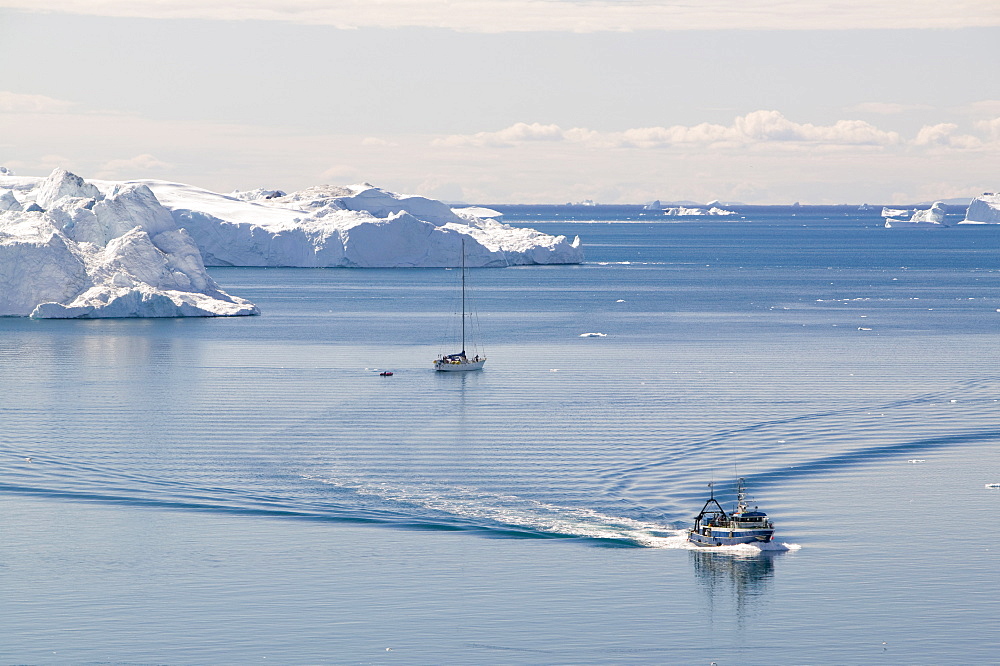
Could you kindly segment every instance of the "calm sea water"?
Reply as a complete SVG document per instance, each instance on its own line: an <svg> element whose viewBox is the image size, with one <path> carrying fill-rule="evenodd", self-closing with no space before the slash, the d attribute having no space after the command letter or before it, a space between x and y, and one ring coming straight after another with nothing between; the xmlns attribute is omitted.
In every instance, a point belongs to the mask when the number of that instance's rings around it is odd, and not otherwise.
<svg viewBox="0 0 1000 666"><path fill-rule="evenodd" d="M510 207L506 219L550 232L582 236L588 258L584 265L473 270L470 277L488 368L470 375L434 374L429 361L454 343L457 270L215 269L223 288L258 303L262 317L233 319L62 321L0 320L0 531L0 663L457 663L468 664L691 663L955 664L1000 661L999 491L984 486L1000 482L1000 227L964 226L938 230L885 230L876 214L845 207L747 208L740 219L667 222L632 207ZM775 549L761 553L687 550L682 535L713 481L728 504L735 475L746 476L754 499L779 525Z"/></svg>

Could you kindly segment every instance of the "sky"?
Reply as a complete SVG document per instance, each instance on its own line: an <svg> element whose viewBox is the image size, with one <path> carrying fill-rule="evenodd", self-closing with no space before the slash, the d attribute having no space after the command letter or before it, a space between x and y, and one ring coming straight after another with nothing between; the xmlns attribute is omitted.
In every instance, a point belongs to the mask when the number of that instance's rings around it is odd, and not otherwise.
<svg viewBox="0 0 1000 666"><path fill-rule="evenodd" d="M368 182L390 190L470 203L631 203L722 200L749 203L909 203L970 196L1000 189L1000 6L996 0L699 0L0 0L0 164L20 175L45 175L58 166L92 179L154 178L184 182L223 192L261 187L291 191L315 185Z"/></svg>

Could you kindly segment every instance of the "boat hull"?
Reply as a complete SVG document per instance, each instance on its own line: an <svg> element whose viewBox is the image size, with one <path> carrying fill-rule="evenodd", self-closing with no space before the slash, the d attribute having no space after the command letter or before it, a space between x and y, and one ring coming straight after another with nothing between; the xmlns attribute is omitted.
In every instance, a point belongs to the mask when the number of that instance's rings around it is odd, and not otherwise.
<svg viewBox="0 0 1000 666"><path fill-rule="evenodd" d="M739 535L730 536L724 532L719 532L709 535L698 533L693 531L689 531L688 536L688 541L698 546L705 547L712 547L767 543L773 540L773 534L774 530L755 530L749 533L742 529Z"/></svg>
<svg viewBox="0 0 1000 666"><path fill-rule="evenodd" d="M482 370L486 360L461 362L451 362L439 360L434 362L435 370L441 372L468 372Z"/></svg>

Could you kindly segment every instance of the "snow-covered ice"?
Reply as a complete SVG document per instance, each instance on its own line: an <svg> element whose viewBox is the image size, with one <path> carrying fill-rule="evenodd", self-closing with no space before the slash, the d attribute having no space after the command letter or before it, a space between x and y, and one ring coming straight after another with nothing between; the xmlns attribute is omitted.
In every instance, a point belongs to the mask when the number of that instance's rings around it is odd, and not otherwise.
<svg viewBox="0 0 1000 666"><path fill-rule="evenodd" d="M17 176L3 168L0 181L0 315L47 317L144 317L242 315L258 313L253 304L222 292L205 271L205 266L368 267L438 267L459 265L463 246L467 265L475 267L583 262L581 241L502 224L496 211L472 207L454 209L434 199L396 194L367 184L343 187L319 186L292 193L267 188L223 194L180 183L151 180L89 181L58 168L47 178Z"/></svg>
<svg viewBox="0 0 1000 666"><path fill-rule="evenodd" d="M453 209L443 202L419 196L400 195L368 184L340 187L323 185L288 194L280 190L261 188L251 191L223 194L180 183L152 180L116 182L71 178L49 183L46 179L0 174L0 207L37 205L44 209L62 196L89 198L109 194L117 185L145 185L171 214L176 225L185 230L199 247L205 266L368 267L431 267L456 266L460 261L463 238L467 265L472 267L547 264L582 263L584 254L578 237L572 240L502 223L496 210L471 207ZM14 190L10 198L3 190Z"/></svg>
<svg viewBox="0 0 1000 666"><path fill-rule="evenodd" d="M989 192L973 199L968 208L965 219L958 224L1000 224L1000 194Z"/></svg>
<svg viewBox="0 0 1000 666"><path fill-rule="evenodd" d="M318 186L287 194L272 189L224 195L188 185L159 181L135 181L147 185L172 213L177 224L188 231L201 249L208 266L367 267L438 267L459 265L463 238L468 267L578 263L584 260L578 237L572 240L504 224L495 219L496 210L454 209L441 202L423 197L402 195L366 184L343 187Z"/></svg>
<svg viewBox="0 0 1000 666"><path fill-rule="evenodd" d="M250 315L259 313L251 302L223 293L207 273L197 246L146 186L139 184L116 184L106 194L76 175L57 168L48 178L26 179L0 174L0 217L0 315L52 318L162 317Z"/></svg>

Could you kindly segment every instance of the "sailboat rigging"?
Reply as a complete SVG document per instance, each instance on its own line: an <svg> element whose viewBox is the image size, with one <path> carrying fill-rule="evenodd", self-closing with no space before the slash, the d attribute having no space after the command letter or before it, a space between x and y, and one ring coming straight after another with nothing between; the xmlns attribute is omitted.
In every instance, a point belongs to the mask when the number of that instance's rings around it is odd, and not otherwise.
<svg viewBox="0 0 1000 666"><path fill-rule="evenodd" d="M464 372L481 370L486 361L485 355L481 356L477 354L472 358L468 357L466 351L466 321L467 317L466 294L466 269L465 242L463 237L461 243L461 301L462 305L461 326L461 351L457 353L439 355L433 362L435 370L445 372Z"/></svg>

